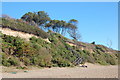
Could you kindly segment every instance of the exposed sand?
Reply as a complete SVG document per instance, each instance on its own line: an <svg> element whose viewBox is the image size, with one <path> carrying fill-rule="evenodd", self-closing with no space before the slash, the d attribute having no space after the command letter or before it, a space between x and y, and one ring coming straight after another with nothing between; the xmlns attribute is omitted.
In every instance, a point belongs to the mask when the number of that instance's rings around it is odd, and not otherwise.
<svg viewBox="0 0 120 80"><path fill-rule="evenodd" d="M29 72L25 72L22 70L15 70L18 72L15 74L13 74L9 72L4 72L2 75L3 78L118 78L118 68L117 64L116 66L104 66L91 64L87 63L88 68L87 66L87 68L79 67L67 68L69 67L65 68L60 68L56 67L52 68L46 68L42 69L34 68L31 70L26 70L27 71Z"/></svg>
<svg viewBox="0 0 120 80"><path fill-rule="evenodd" d="M29 38L33 37L33 36L37 38L39 37L33 34L26 33L18 31L15 31L8 28L4 28L0 27L0 31L4 34L12 36L17 37L17 36L22 38L28 41L29 41ZM47 39L49 38L45 39L42 39L49 43L52 43Z"/></svg>

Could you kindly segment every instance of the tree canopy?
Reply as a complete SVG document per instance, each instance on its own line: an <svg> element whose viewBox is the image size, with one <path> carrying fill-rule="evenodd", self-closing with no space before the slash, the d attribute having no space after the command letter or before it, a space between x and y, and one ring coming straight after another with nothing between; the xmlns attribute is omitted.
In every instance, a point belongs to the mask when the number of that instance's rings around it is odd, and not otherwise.
<svg viewBox="0 0 120 80"><path fill-rule="evenodd" d="M39 12L29 12L23 15L21 18L22 19L28 22L29 22L30 25L36 25L40 27L41 29L44 28L48 30L51 30L60 34L65 35L66 33L67 32L70 36L71 37L76 40L78 40L78 36L82 36L77 32L78 26L77 28L78 20L74 19L72 19L67 22L63 20L54 20L56 19L52 20L46 12L42 11L37 11Z"/></svg>
<svg viewBox="0 0 120 80"><path fill-rule="evenodd" d="M42 11L37 11L39 12L29 12L23 15L21 18L22 19L28 22L32 25L34 25L35 22L38 26L40 26L44 25L47 21L50 21L50 17L49 16L46 12Z"/></svg>

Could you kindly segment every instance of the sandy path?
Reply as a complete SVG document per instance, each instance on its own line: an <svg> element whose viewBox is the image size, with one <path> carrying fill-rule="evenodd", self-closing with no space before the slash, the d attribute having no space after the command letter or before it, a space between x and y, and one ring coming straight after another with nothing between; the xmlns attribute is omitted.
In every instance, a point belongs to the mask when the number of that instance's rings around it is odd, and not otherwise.
<svg viewBox="0 0 120 80"><path fill-rule="evenodd" d="M89 64L87 64L88 68L77 67L71 68L57 68L59 67L55 68L51 68L39 69L30 70L27 72L20 71L15 74L9 73L3 73L3 78L118 78L118 66L104 66Z"/></svg>

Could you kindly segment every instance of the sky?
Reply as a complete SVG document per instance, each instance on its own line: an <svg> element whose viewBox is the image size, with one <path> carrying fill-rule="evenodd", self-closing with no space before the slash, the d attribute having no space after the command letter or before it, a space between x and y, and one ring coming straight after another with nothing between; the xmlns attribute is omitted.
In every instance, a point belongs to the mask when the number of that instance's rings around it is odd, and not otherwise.
<svg viewBox="0 0 120 80"><path fill-rule="evenodd" d="M0 0L3 2L118 2L120 0Z"/></svg>
<svg viewBox="0 0 120 80"><path fill-rule="evenodd" d="M51 19L63 20L68 21L71 19L75 19L79 21L78 25L78 29L82 37L81 36L81 41L85 42L90 43L94 41L97 43L95 44L101 44L107 46L109 46L106 44L111 44L112 41L112 45L111 48L119 50L118 49L118 3L116 2L3 2L2 5L2 14L6 14L14 18L18 18L17 19L21 18L21 16L28 12L32 12L43 11L47 12ZM65 36L69 38L71 37L67 36Z"/></svg>

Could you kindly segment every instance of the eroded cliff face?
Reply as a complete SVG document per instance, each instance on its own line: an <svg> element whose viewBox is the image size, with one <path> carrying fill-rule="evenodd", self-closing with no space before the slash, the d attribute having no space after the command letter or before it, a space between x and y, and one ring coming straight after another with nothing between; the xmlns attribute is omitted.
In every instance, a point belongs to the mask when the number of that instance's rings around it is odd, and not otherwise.
<svg viewBox="0 0 120 80"><path fill-rule="evenodd" d="M20 37L28 41L29 41L29 38L34 37L39 38L39 37L33 34L26 33L18 31L15 31L8 28L4 28L0 27L0 29L1 33L12 36L16 37ZM42 39L44 40L45 40L45 41L50 43L51 42L47 39Z"/></svg>
<svg viewBox="0 0 120 80"><path fill-rule="evenodd" d="M18 31L15 31L8 28L4 28L0 27L0 31L4 34L12 36L17 37L17 36L23 38L27 40L29 40L29 38L33 37L33 36L37 38L38 38L38 36L31 34L26 33Z"/></svg>

